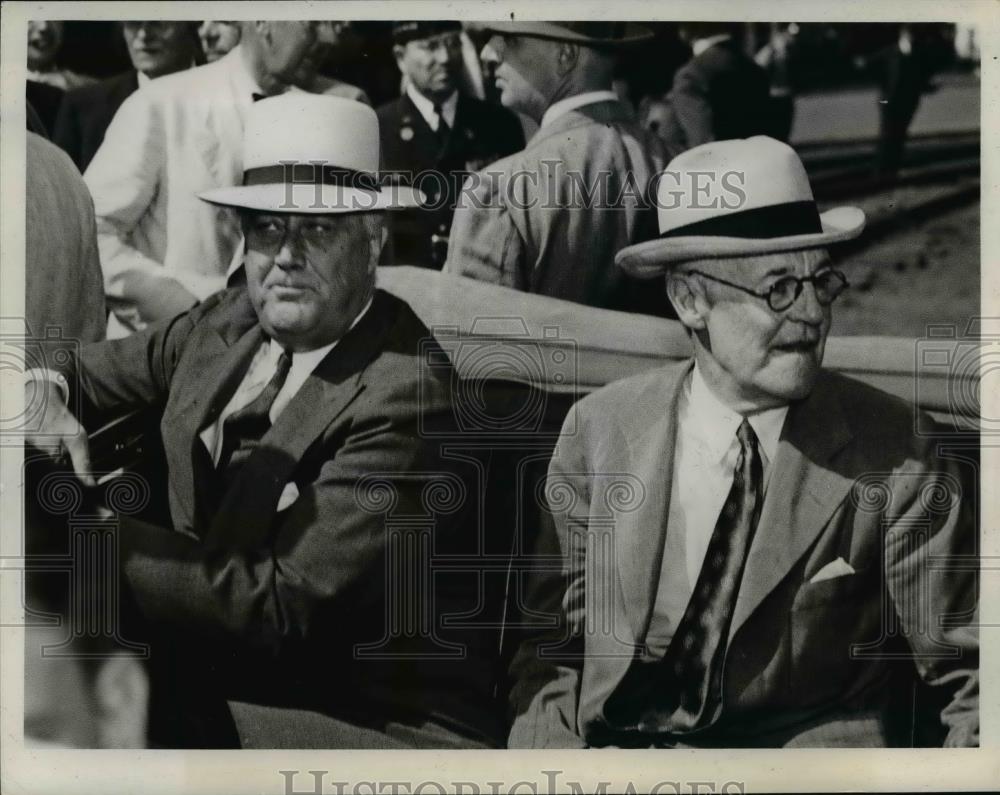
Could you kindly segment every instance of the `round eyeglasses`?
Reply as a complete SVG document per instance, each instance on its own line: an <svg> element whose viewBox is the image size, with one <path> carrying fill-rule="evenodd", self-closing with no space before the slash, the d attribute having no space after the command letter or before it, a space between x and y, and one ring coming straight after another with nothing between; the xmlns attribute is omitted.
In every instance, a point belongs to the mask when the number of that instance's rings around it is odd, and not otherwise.
<svg viewBox="0 0 1000 795"><path fill-rule="evenodd" d="M811 283L815 290L817 301L823 306L828 306L849 287L849 283L842 272L832 269L825 269L807 277L784 276L778 279L765 291L759 292L738 284L695 270L686 271L728 286L766 301L772 311L781 312L790 308L800 296L806 283Z"/></svg>

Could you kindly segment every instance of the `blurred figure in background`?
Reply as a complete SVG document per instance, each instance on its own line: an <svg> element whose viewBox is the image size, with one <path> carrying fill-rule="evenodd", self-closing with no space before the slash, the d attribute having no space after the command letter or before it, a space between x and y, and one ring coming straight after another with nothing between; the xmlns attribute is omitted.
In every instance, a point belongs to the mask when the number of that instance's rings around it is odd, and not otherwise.
<svg viewBox="0 0 1000 795"><path fill-rule="evenodd" d="M796 67L798 24L793 22L788 24L772 23L770 41L761 48L755 57L756 63L766 71L769 80L771 127L770 136L784 142L789 140L794 117L795 91L794 83Z"/></svg>
<svg viewBox="0 0 1000 795"><path fill-rule="evenodd" d="M58 56L63 41L64 21L42 21L30 20L28 24L27 59L28 79L47 84L65 91L95 82L94 78L58 66Z"/></svg>
<svg viewBox="0 0 1000 795"><path fill-rule="evenodd" d="M197 199L197 192L237 184L242 180L243 117L256 98L285 92L293 83L302 59L317 40L317 23L304 21L253 21L243 23L241 43L217 62L157 79L128 97L111 122L102 145L84 175L94 200L105 289L114 316L109 323L109 337L119 337L185 310L225 286L225 274L242 236L237 219L230 209L210 207Z"/></svg>
<svg viewBox="0 0 1000 795"><path fill-rule="evenodd" d="M120 24L133 69L127 72L68 92L64 98L54 126L52 139L71 156L81 171L85 170L103 141L105 133L119 107L140 86L155 78L195 66L198 45L192 23L180 21L127 21Z"/></svg>
<svg viewBox="0 0 1000 795"><path fill-rule="evenodd" d="M78 171L63 151L38 135L28 132L26 146L26 167L25 316L28 336L44 338L47 328L59 330L62 337L83 342L104 340L106 332L106 315L102 275L96 239L93 201Z"/></svg>
<svg viewBox="0 0 1000 795"><path fill-rule="evenodd" d="M614 254L620 247L656 237L656 215L645 195L650 181L666 162L661 142L639 127L630 108L619 100L612 88L617 48L649 37L624 23L576 22L489 23L493 35L484 49L484 56L496 60L495 74L503 105L533 118L540 127L526 148L469 177L452 222L446 271L520 290L599 307L659 314L667 312L666 296L633 283L614 264Z"/></svg>
<svg viewBox="0 0 1000 795"><path fill-rule="evenodd" d="M875 68L879 86L879 112L880 116L879 139L876 157L876 172L882 176L891 176L897 173L901 164L905 142L910 124L919 106L922 95L933 90L931 79L935 70L934 56L931 50L927 34L922 27L903 24L897 40L868 59L861 59L861 64Z"/></svg>
<svg viewBox="0 0 1000 795"><path fill-rule="evenodd" d="M459 81L463 68L461 23L446 21L406 21L394 25L394 56L405 83L404 95L378 108L383 170L404 172L399 178L423 191L431 208L402 211L394 221L390 245L384 253L383 264L404 264L440 269L446 260L449 234L454 208L464 175L523 148L524 140L519 122L512 112L459 91Z"/></svg>
<svg viewBox="0 0 1000 795"><path fill-rule="evenodd" d="M214 62L229 52L241 41L241 23L237 21L220 21L206 20L201 22L198 28L198 35L203 53L208 63Z"/></svg>
<svg viewBox="0 0 1000 795"><path fill-rule="evenodd" d="M326 20L316 22L318 33L316 42L302 60L294 79L294 85L311 93L342 97L370 105L371 101L363 89L338 79L320 73L325 63L330 59L334 49L339 46L346 23Z"/></svg>
<svg viewBox="0 0 1000 795"><path fill-rule="evenodd" d="M769 133L768 112L770 97L767 75L762 68L743 52L734 37L732 26L726 23L683 22L679 30L680 37L692 47L692 59L675 73L669 99L677 121L669 132L674 138L667 143L672 155L710 141L743 138Z"/></svg>

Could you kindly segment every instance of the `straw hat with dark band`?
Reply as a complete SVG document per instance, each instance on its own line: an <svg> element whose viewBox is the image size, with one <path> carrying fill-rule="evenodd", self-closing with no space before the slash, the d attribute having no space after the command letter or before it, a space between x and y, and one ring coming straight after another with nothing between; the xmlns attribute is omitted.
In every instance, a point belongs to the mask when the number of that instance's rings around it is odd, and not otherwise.
<svg viewBox="0 0 1000 795"><path fill-rule="evenodd" d="M659 238L627 247L617 253L615 262L627 272L643 279L662 275L672 263L711 257L736 257L822 247L856 238L866 225L862 209L844 206L819 213L803 164L792 147L764 135L750 138L706 143L678 155L658 178L656 200L660 234Z"/></svg>

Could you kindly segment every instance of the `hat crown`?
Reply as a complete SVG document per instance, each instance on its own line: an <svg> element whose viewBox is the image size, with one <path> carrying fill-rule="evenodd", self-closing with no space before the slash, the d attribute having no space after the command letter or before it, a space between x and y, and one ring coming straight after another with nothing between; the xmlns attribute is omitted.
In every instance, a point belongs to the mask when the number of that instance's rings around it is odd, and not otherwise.
<svg viewBox="0 0 1000 795"><path fill-rule="evenodd" d="M692 148L675 157L668 165L657 185L657 210L661 234L707 220L751 210L799 202L815 202L804 166L795 151L788 145L766 136L756 136L752 138L711 142Z"/></svg>
<svg viewBox="0 0 1000 795"><path fill-rule="evenodd" d="M342 169L370 173L377 172L379 165L379 133L377 115L372 108L355 100L296 91L256 101L249 110L244 131L244 170L288 163L321 163Z"/></svg>

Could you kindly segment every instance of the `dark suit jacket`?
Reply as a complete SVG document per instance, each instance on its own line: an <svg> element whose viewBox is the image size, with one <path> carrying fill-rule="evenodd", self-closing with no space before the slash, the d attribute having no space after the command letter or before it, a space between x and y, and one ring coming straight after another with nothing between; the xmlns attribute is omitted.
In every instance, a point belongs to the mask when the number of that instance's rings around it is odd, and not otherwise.
<svg viewBox="0 0 1000 795"><path fill-rule="evenodd" d="M448 237L456 199L464 176L524 147L523 132L518 118L507 109L461 94L458 100L454 124L443 146L406 93L378 109L383 169L406 172L414 179L423 172L436 172L442 176L418 179L416 183L426 194L432 209L408 211L394 215L392 241L383 258L383 264L418 265L440 269L444 263L447 250L445 240L436 246L432 244L432 236Z"/></svg>
<svg viewBox="0 0 1000 795"><path fill-rule="evenodd" d="M369 311L319 364L265 436L228 490L220 492L211 460L198 435L227 405L263 335L244 289L220 292L184 315L126 338L83 348L78 367L67 369L87 425L127 409L152 406L162 411L161 432L169 476L171 530L123 519L119 542L122 573L145 619L191 647L191 658L225 698L315 711L336 720L331 747L367 744L364 731L406 738L404 744L431 747L493 744L500 728L491 703L491 651L481 631L444 627L442 616L477 611L475 581L429 570L428 555L472 554L477 534L464 521L463 502L476 494L460 466L442 459L437 440L426 431L451 417L450 368L440 349L433 368L425 366L420 344L430 334L405 303L379 290ZM358 736L344 736L343 725L360 727Z"/></svg>
<svg viewBox="0 0 1000 795"><path fill-rule="evenodd" d="M72 90L67 92L55 121L52 137L54 142L65 150L83 173L104 139L105 133L119 107L138 87L137 73L133 70L101 81L97 83Z"/></svg>
<svg viewBox="0 0 1000 795"><path fill-rule="evenodd" d="M671 127L670 136L682 139L668 141L668 148L674 153L711 141L744 138L768 133L770 129L770 97L767 73L732 42L728 41L713 45L680 68L675 75L670 97L677 123Z"/></svg>
<svg viewBox="0 0 1000 795"><path fill-rule="evenodd" d="M61 89L38 81L26 80L26 101L33 110L36 118L43 126L42 130L32 130L46 137L51 138L57 115L65 94ZM30 124L33 118L30 113L28 119Z"/></svg>
<svg viewBox="0 0 1000 795"><path fill-rule="evenodd" d="M683 362L614 383L582 400L570 414L549 469L547 493L554 522L542 535L537 575L527 606L557 620L547 626L538 617L514 661L512 747L647 746L658 743L710 747L783 746L884 746L910 743L909 734L896 734L893 695L905 691L907 710L916 674L943 703L934 715L948 745L977 745L979 728L974 503L962 493L954 458L937 457L932 440L914 437L914 411L901 401L841 376L824 372L808 398L791 406L771 469L763 507L735 606L724 663L722 711L715 723L699 734L672 738L661 735L671 679L644 644L662 567L672 472L677 398L692 365ZM816 573L841 557L855 572L813 582Z"/></svg>

